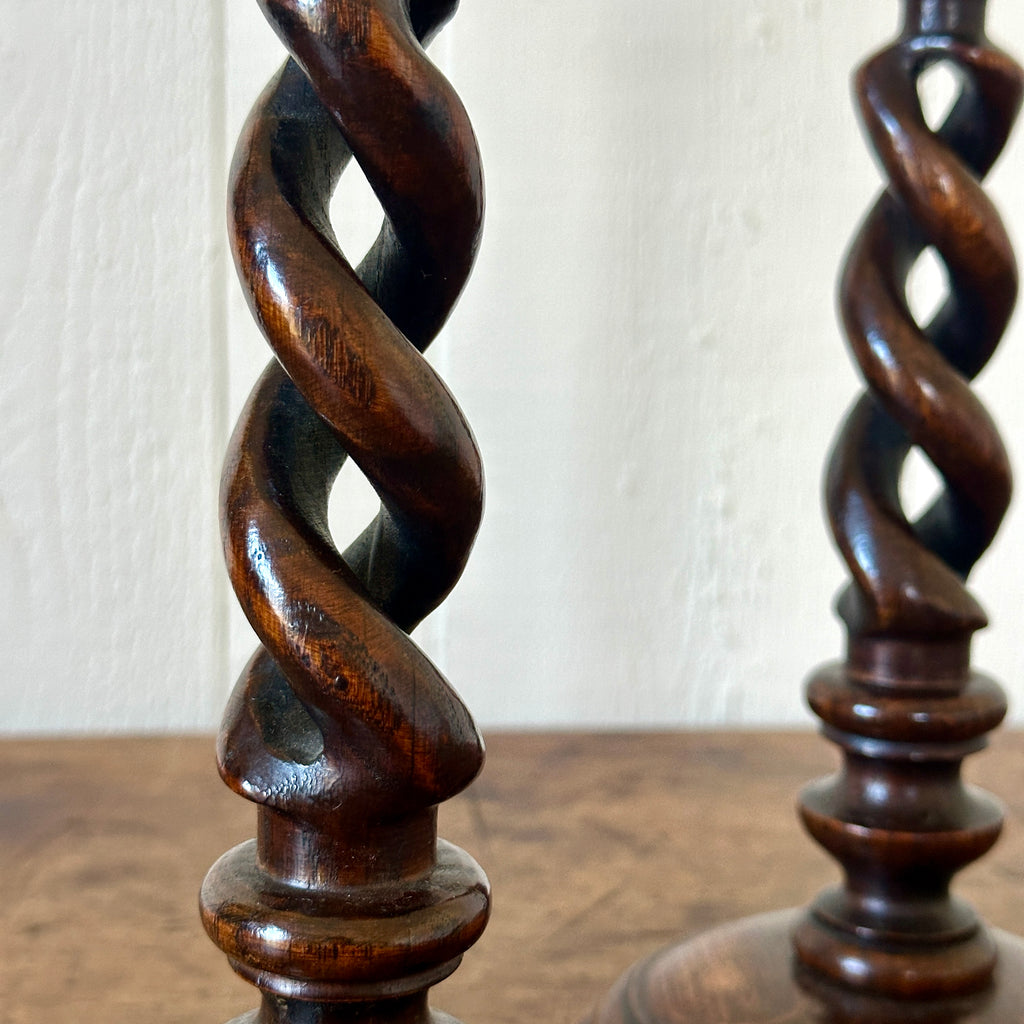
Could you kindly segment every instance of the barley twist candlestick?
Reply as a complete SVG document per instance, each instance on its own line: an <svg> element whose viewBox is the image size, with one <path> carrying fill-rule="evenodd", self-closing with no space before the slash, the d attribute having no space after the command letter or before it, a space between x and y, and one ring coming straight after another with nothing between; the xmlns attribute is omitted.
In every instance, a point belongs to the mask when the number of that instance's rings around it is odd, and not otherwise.
<svg viewBox="0 0 1024 1024"><path fill-rule="evenodd" d="M854 240L839 290L844 325L868 389L849 415L828 467L827 501L835 538L853 577L838 606L850 634L846 662L819 670L807 687L810 704L844 754L841 771L804 791L800 813L811 835L843 865L845 884L821 895L808 912L771 914L730 925L643 961L626 974L594 1019L595 1024L786 1021L1018 1021L1024 1018L1024 942L983 927L971 909L948 894L953 873L982 855L998 837L1002 818L997 802L962 783L959 766L1006 713L999 685L970 669L970 637L986 620L963 580L992 540L1010 499L1010 470L998 432L968 383L988 361L1007 324L1018 291L1015 261L1001 221L979 184L1002 150L1022 99L1022 71L984 36L985 0L906 0L904 29L896 41L866 63L855 81L860 110L888 183ZM911 268L929 245L939 254L948 272L949 295L927 325L915 322L905 293ZM898 488L907 455L916 445L943 478L934 503L912 521L903 508ZM943 60L962 78L961 92L940 127L929 129L917 92L921 74Z"/></svg>
<svg viewBox="0 0 1024 1024"><path fill-rule="evenodd" d="M255 105L231 167L231 225L236 263L253 312L276 355L251 395L231 442L222 486L222 527L231 578L240 602L262 643L231 698L217 746L221 773L229 786L258 804L258 838L226 854L210 871L200 895L204 924L236 970L263 990L263 1007L239 1020L258 1023L368 1021L420 1024L447 1017L427 1009L426 989L450 973L484 928L488 911L487 879L468 855L436 838L436 805L466 786L482 767L483 747L469 713L436 668L407 636L457 582L475 536L482 507L482 472L475 442L453 398L420 354L439 331L461 291L474 259L482 217L482 183L477 146L462 103L421 50L457 6L453 0L260 0L264 12L292 55ZM381 232L356 271L341 253L329 220L328 203L339 176L354 155L386 212ZM353 459L381 496L380 514L342 555L327 528L327 497L346 456Z"/></svg>
<svg viewBox="0 0 1024 1024"><path fill-rule="evenodd" d="M808 686L808 700L845 756L841 772L804 792L800 811L810 833L843 864L846 884L821 896L795 936L801 962L851 987L925 999L985 987L995 966L995 945L970 909L949 897L952 874L981 855L996 841L1003 819L997 803L962 784L959 765L1006 713L999 685L969 669L971 636L986 620L963 581L994 535L1010 499L1010 469L998 432L967 382L985 365L1006 327L1018 291L1015 261L1002 224L979 184L1003 148L1021 101L1022 70L987 41L983 33L984 2L937 3L911 2L902 38L863 65L856 81L861 113L888 183L853 243L839 291L845 331L869 389L849 415L831 458L826 496L834 535L854 579L838 605L850 635L846 663L819 671ZM905 293L910 268L927 245L934 246L949 273L949 296L929 324L920 327L909 313ZM947 61L964 77L961 94L942 125L932 132L924 122L915 84L921 73L937 60ZM925 452L944 480L939 496L915 521L907 520L898 495L901 472L911 444Z"/></svg>

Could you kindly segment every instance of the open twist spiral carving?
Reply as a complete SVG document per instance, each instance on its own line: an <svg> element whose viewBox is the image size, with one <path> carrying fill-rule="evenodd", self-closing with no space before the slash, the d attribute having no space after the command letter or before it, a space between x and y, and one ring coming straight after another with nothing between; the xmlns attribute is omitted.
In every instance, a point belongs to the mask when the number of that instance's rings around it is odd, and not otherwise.
<svg viewBox="0 0 1024 1024"><path fill-rule="evenodd" d="M808 701L844 754L840 772L805 789L800 811L808 831L844 866L845 885L822 894L796 931L796 949L804 966L846 986L898 997L931 998L980 990L992 979L996 946L971 909L948 894L952 876L991 847L1001 830L1002 810L990 797L962 784L959 765L1005 716L1005 696L996 682L970 669L970 638L987 620L964 580L995 535L1010 498L1011 474L999 433L969 384L990 358L1009 320L1017 292L1017 269L1004 226L980 184L1003 148L1022 101L1023 73L984 34L985 0L908 0L902 36L863 65L855 81L861 114L888 183L853 241L841 280L840 303L844 328L868 389L851 411L834 448L827 477L826 498L834 536L853 577L838 604L850 636L846 664L825 666L808 683ZM931 245L942 259L948 273L949 293L930 323L918 324L906 298L908 275L922 252ZM905 513L899 494L900 475L913 445L925 453L941 475L942 490L914 521ZM938 60L949 63L961 78L961 91L940 127L929 129L918 94L919 77Z"/></svg>
<svg viewBox="0 0 1024 1024"><path fill-rule="evenodd" d="M965 13L954 34L929 35L918 28L864 64L856 80L862 118L889 183L862 224L848 257L840 288L842 317L852 351L869 388L849 416L831 460L826 494L834 535L854 579L839 605L853 638L961 639L986 623L984 614L964 585L964 579L993 538L1010 500L1011 478L1006 452L988 413L968 384L989 360L1007 325L1017 294L1017 270L1011 246L999 216L979 184L1003 149L1021 101L1020 67L976 32ZM948 271L949 293L930 324L916 323L906 300L906 281L919 255L931 245ZM912 444L924 451L941 475L945 486L930 507L913 522L904 515L899 496L900 473ZM938 60L952 65L961 76L962 90L942 125L932 132L925 121L917 91L918 77Z"/></svg>
<svg viewBox="0 0 1024 1024"><path fill-rule="evenodd" d="M222 483L222 529L230 575L241 605L262 642L231 698L217 746L222 775L232 788L260 805L258 840L225 856L206 880L202 901L207 928L238 970L268 993L260 1020L290 1020L281 1000L369 1000L417 993L452 970L487 919L487 881L466 854L436 840L436 805L466 786L482 767L483 745L466 707L408 633L448 594L464 568L482 512L482 468L473 436L451 394L421 355L448 318L474 262L482 219L482 177L477 147L464 106L422 49L455 9L457 0L261 0L261 7L292 56L259 98L239 141L231 173L230 225L235 259L252 310L275 354L248 401L231 442ZM329 218L329 201L340 174L354 156L386 213L379 236L356 269L342 253ZM354 460L382 500L378 516L342 554L326 525L329 491L346 457ZM300 889L304 911L287 910Z"/></svg>
<svg viewBox="0 0 1024 1024"><path fill-rule="evenodd" d="M423 54L404 3L265 3L263 7L294 55L264 94L240 141L231 181L235 255L251 308L277 355L256 387L232 441L224 476L222 525L231 576L244 609L263 643L247 672L245 706L221 751L226 764L257 742L263 748L261 800L283 808L362 805L364 813L435 804L463 788L480 767L481 747L467 710L407 634L452 588L466 562L482 509L482 471L472 434L444 385L420 355L441 328L467 278L475 253L482 209L479 158L464 111L456 96ZM381 201L388 220L356 272L341 254L326 209L337 178L353 153ZM327 530L327 495L346 457L352 457L381 496L380 514L342 556ZM427 37L449 5L428 4L418 32ZM274 781L278 763L285 765L286 785ZM292 766L305 761L309 767L297 777Z"/></svg>

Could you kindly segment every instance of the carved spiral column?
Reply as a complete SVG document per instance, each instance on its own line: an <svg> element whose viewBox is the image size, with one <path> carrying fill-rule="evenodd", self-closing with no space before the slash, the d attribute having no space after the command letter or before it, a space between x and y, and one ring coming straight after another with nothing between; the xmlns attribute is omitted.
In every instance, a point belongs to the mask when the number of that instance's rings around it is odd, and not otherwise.
<svg viewBox="0 0 1024 1024"><path fill-rule="evenodd" d="M482 511L482 469L473 437L455 401L421 354L445 322L471 270L482 220L482 177L475 139L463 105L421 49L454 11L456 0L261 0L261 8L292 55L258 100L239 141L231 173L230 225L236 264L253 312L276 356L255 387L231 441L222 484L222 529L230 575L240 602L262 643L231 697L218 743L219 768L228 786L258 805L257 838L228 853L210 870L200 897L205 926L237 972L263 990L263 1007L240 1019L248 1022L429 1021L425 990L451 972L487 922L489 885L468 855L436 837L436 805L466 787L482 766L483 745L466 707L408 634L448 594L464 567ZM356 270L341 252L327 210L335 184L351 156L358 162L386 212L380 234ZM346 457L351 457L381 496L380 514L342 554L327 527L327 495Z"/></svg>
<svg viewBox="0 0 1024 1024"><path fill-rule="evenodd" d="M868 214L849 252L840 287L842 321L868 389L851 410L833 451L826 486L832 530L853 578L838 604L849 633L846 660L819 670L808 683L808 701L843 754L841 770L802 793L801 814L809 833L842 864L845 884L823 893L809 909L774 911L728 923L643 958L623 974L586 1024L909 1024L1003 1024L1020 1020L1024 999L1024 940L981 924L969 907L949 895L951 878L995 843L1003 819L997 802L961 781L961 763L1005 716L1005 698L997 683L970 669L970 639L986 620L964 581L996 533L1010 497L1010 467L996 428L969 385L996 349L1017 296L1017 273L1011 247L998 215L979 184L1001 152L1022 100L1022 69L990 43L984 32L985 0L904 0L905 22L897 41L864 64L855 81L861 112L887 184ZM948 272L949 294L928 324L916 322L906 295L910 271L927 247L934 247ZM918 94L920 76L936 62L948 62L962 79L961 91L940 127L929 129ZM941 475L941 490L927 509L912 519L899 497L906 457L916 446Z"/></svg>
<svg viewBox="0 0 1024 1024"><path fill-rule="evenodd" d="M805 966L847 986L890 995L929 998L981 989L992 978L996 947L970 908L949 896L951 876L987 851L999 834L1002 818L998 803L961 782L961 759L980 748L1007 708L1000 686L969 668L971 635L987 621L963 581L998 529L1011 493L1010 467L996 427L968 383L988 361L1007 324L1018 291L1015 261L1000 218L979 185L1002 149L1021 103L1022 73L984 34L985 0L910 0L901 37L861 67L856 84L861 114L888 182L852 244L840 285L843 324L868 389L850 413L833 452L827 478L827 503L834 535L853 578L838 605L849 635L846 663L825 667L809 681L808 701L844 754L841 771L804 792L800 810L808 832L844 866L845 885L822 894L796 932L797 955ZM934 247L948 270L949 296L928 325L917 324L905 299L909 271L927 246ZM920 74L937 61L947 61L962 77L962 91L942 125L932 131L925 122L916 88ZM942 476L942 488L930 507L911 521L899 500L899 478L912 445L923 451Z"/></svg>

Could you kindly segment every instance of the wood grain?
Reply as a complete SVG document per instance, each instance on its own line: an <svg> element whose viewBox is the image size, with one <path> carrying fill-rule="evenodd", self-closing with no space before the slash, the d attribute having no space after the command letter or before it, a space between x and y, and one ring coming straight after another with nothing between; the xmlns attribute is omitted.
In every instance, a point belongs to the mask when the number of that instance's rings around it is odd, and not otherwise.
<svg viewBox="0 0 1024 1024"><path fill-rule="evenodd" d="M836 604L847 631L846 660L819 670L808 685L808 701L843 754L843 769L803 790L800 813L809 832L843 867L844 883L821 894L794 934L800 964L834 983L877 996L920 1000L966 996L990 987L998 957L993 939L968 905L949 897L953 875L988 851L1001 833L1000 805L961 781L960 766L1007 713L1002 687L971 668L971 638L988 620L966 579L995 536L1010 501L1011 469L999 431L971 383L996 352L1019 292L1017 268L1007 230L981 184L1008 142L1024 93L1024 70L985 35L986 0L903 0L903 27L896 37L861 65L854 77L854 97L885 183L852 242L840 279L839 306L847 341L865 388L845 420L829 460L825 491L831 531L852 578ZM934 315L918 319L905 296L913 267L929 246L943 265L950 283ZM906 506L899 489L909 454L915 450L932 465L942 483L923 511ZM939 64L956 69L961 84L948 111L933 125L927 120L919 90L926 75Z"/></svg>
<svg viewBox="0 0 1024 1024"><path fill-rule="evenodd" d="M288 59L257 100L238 141L230 173L229 228L236 268L252 312L274 354L241 414L225 459L221 493L221 531L231 584L260 643L229 700L218 740L218 765L226 785L260 806L255 840L235 846L213 864L199 893L204 926L236 972L260 988L263 1007L243 1020L279 1024L373 1020L379 1024L433 1024L425 990L451 974L486 926L489 911L487 877L469 855L437 838L437 805L466 787L483 765L482 742L467 707L409 634L449 594L465 567L483 511L481 458L463 413L423 354L447 320L468 278L479 242L483 211L482 170L473 130L458 95L423 50L452 14L458 0L261 0L263 12L286 48ZM342 251L329 206L342 174L357 165L382 205L382 230L359 261ZM379 511L355 538L332 535L328 502L338 474L350 459L381 499Z"/></svg>
<svg viewBox="0 0 1024 1024"><path fill-rule="evenodd" d="M569 1024L585 1016L629 963L667 944L738 917L805 903L836 871L801 833L793 805L804 780L831 768L834 755L818 737L801 733L501 734L488 738L488 762L476 785L441 808L441 832L488 866L495 899L493 922L455 975L434 990L432 1004L472 1024L518 1024L526 1018ZM176 1024L224 1021L252 1006L252 988L232 975L199 926L195 894L207 866L219 852L253 834L253 808L229 794L216 778L211 738L8 741L0 746L0 1021L27 1024L58 1017L80 1022ZM1024 752L1024 735L1003 732L969 765L970 778L1007 799L1006 834L990 855L965 871L956 888L994 926L1015 930L1024 918L1024 796L1017 782Z"/></svg>

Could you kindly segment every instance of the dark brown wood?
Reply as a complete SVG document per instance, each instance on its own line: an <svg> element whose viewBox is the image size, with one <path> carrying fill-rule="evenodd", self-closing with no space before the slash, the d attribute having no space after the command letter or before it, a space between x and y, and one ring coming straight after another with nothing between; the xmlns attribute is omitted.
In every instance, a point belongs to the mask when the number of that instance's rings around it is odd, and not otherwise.
<svg viewBox="0 0 1024 1024"><path fill-rule="evenodd" d="M593 1021L597 1024L628 1021L632 1024L689 1024L693 1021L714 1021L718 1024L748 1024L784 1021L791 1024L1002 1024L1024 1020L1024 941L1002 931L992 931L992 941L999 954L998 983L976 991L943 999L914 1000L888 997L823 981L819 973L807 971L793 960L792 939L803 912L791 910L744 918L651 956L637 965L619 981Z"/></svg>
<svg viewBox="0 0 1024 1024"><path fill-rule="evenodd" d="M979 185L1002 150L1020 107L1024 78L1018 65L990 43L984 33L984 0L935 3L909 0L901 37L861 67L855 82L860 111L888 184L859 231L848 256L839 294L844 327L868 388L848 417L830 460L826 497L834 536L853 578L838 605L849 636L846 662L821 669L808 684L808 701L845 757L841 771L804 791L800 813L809 833L842 863L845 885L822 894L796 931L796 949L803 966L851 988L903 998L958 996L987 987L995 965L996 946L971 909L949 895L950 878L993 846L1002 826L1001 808L992 798L963 786L959 768L1006 712L1005 698L999 685L970 669L970 638L987 620L963 581L996 532L1010 499L1010 468L998 431L968 383L984 367L1002 336L1017 297L1017 273L1010 243L998 215ZM927 245L935 248L947 268L950 293L930 323L918 325L904 297L910 270ZM925 454L941 475L943 487L931 506L910 522L899 501L899 481L912 445ZM919 76L942 60L963 76L963 89L946 118L933 132L925 122L917 89Z"/></svg>
<svg viewBox="0 0 1024 1024"><path fill-rule="evenodd" d="M843 884L824 892L806 913L743 922L642 963L630 971L594 1019L598 1024L666 1024L671 1021L835 1020L1006 1020L1024 1017L1024 943L986 928L969 905L949 895L952 876L991 849L1003 827L1000 804L961 780L962 759L982 748L1007 709L1001 687L969 666L971 637L987 620L963 581L992 540L1010 500L1010 469L1000 436L969 383L986 363L1005 329L1017 295L1017 269L1003 224L979 184L1001 152L1020 107L1024 82L1020 67L989 41L984 32L985 0L904 0L904 26L896 41L865 63L855 79L860 111L887 185L869 213L848 254L840 290L843 324L868 389L850 412L832 455L826 487L832 532L853 578L838 604L849 635L846 660L817 671L807 688L808 701L843 756L840 771L803 790L799 811L807 832L843 866ZM937 252L948 272L949 294L928 324L915 321L906 296L908 274L928 246ZM908 454L915 447L931 460L943 485L930 507L911 521L902 505L898 486ZM929 128L917 89L922 74L939 61L952 66L962 79L961 92L941 125Z"/></svg>
<svg viewBox="0 0 1024 1024"><path fill-rule="evenodd" d="M222 527L229 570L239 601L262 642L231 699L218 742L219 769L228 785L258 805L257 837L226 854L209 872L200 895L204 924L238 973L262 989L263 1007L241 1019L265 1024L367 1020L419 1024L431 1019L425 990L449 974L484 928L489 907L487 879L469 856L437 838L436 806L465 787L482 767L483 746L466 707L408 634L446 595L462 573L482 510L482 474L477 448L455 401L421 355L446 320L470 272L482 222L482 181L477 148L465 109L421 49L454 11L455 0L262 0L263 11L292 55L258 101L239 142L231 173L231 225L236 263L250 306L276 356L253 391L230 445L222 486ZM334 185L354 156L386 212L380 235L356 270L338 248L327 211ZM326 526L331 483L350 456L381 496L381 512L342 555Z"/></svg>
<svg viewBox="0 0 1024 1024"><path fill-rule="evenodd" d="M439 809L440 832L487 864L499 904L487 930L456 972L433 992L434 1002L472 1024L571 1023L607 989L628 962L726 920L794 905L835 875L833 864L793 826L792 796L803 780L827 771L834 763L833 749L810 733L496 734L489 738L487 765L474 785ZM121 738L0 741L0 1019L6 1024L67 1020L89 1024L187 1024L231 1019L253 1004L253 989L226 968L195 918L195 889L211 860L252 833L252 807L221 786L214 770L211 738ZM1019 786L1024 734L1008 733L966 765L974 781L1007 796L1006 834L992 852L965 872L958 888L995 927L1015 930L1024 918L1024 787Z"/></svg>

